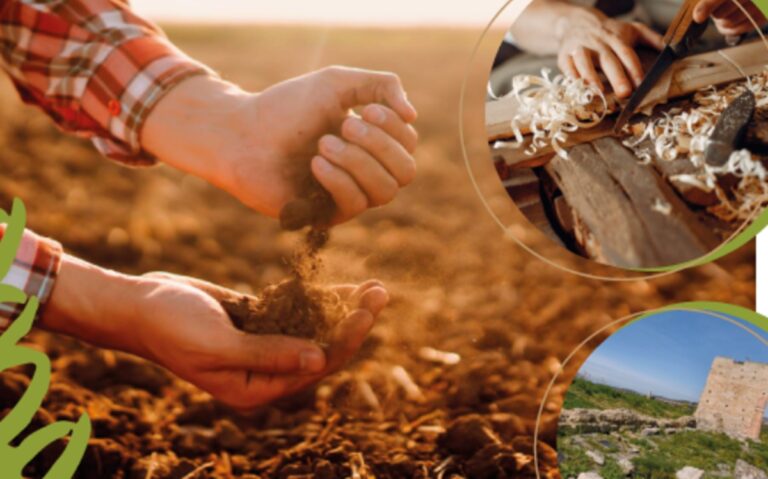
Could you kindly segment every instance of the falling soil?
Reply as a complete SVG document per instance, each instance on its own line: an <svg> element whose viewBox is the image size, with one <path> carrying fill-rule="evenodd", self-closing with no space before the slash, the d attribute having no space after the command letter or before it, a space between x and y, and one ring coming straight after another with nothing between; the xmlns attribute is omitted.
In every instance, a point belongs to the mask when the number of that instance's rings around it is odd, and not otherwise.
<svg viewBox="0 0 768 479"><path fill-rule="evenodd" d="M337 293L332 290L313 283L319 272L322 263L318 253L329 240L329 224L336 209L335 203L329 194L312 175L309 168L305 168L292 177L300 197L285 205L280 215L281 227L289 231L309 227L302 245L290 261L291 277L263 289L258 297L211 285L205 290L219 301L237 328L253 334L270 335L285 335L313 339L322 344L329 344L334 327L348 314L347 306Z"/></svg>
<svg viewBox="0 0 768 479"><path fill-rule="evenodd" d="M307 162L304 168L298 168L289 178L294 184L299 196L284 206L280 214L281 229L292 231L309 227L302 246L294 255L290 263L292 277L264 288L258 297L216 287L207 290L221 303L236 327L253 334L277 334L314 339L321 343L328 343L334 328L347 313L347 307L337 293L327 288L313 284L321 266L319 251L329 240L329 224L337 209L331 196L314 177Z"/></svg>
<svg viewBox="0 0 768 479"><path fill-rule="evenodd" d="M336 206L332 197L314 177L307 163L300 162L304 168L298 168L289 175L289 179L295 186L300 196L285 205L280 212L280 220L281 226L284 230L293 231L309 226L314 230L323 230L328 227L336 211Z"/></svg>

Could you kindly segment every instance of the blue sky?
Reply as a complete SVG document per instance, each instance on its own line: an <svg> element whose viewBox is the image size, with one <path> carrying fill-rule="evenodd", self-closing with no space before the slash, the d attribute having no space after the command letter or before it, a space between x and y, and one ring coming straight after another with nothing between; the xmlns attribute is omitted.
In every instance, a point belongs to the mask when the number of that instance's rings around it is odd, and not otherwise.
<svg viewBox="0 0 768 479"><path fill-rule="evenodd" d="M704 386L713 359L718 356L768 363L768 347L748 332L730 322L702 313L683 311L672 311L658 314L627 325L610 337L597 348L580 369L580 373L585 373L595 381L644 393L652 393L670 398L697 401ZM742 323L759 333L762 337L768 339L767 332L746 323Z"/></svg>

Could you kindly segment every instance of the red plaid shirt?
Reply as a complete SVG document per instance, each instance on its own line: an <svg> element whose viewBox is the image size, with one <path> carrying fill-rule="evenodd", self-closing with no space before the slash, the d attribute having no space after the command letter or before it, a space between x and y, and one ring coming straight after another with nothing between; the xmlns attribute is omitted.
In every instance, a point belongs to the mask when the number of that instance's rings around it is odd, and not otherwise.
<svg viewBox="0 0 768 479"><path fill-rule="evenodd" d="M90 138L98 150L110 158L135 166L153 164L156 160L142 150L140 134L142 125L156 103L179 82L193 75L210 74L208 69L192 60L171 44L157 27L131 13L126 2L119 0L0 0L0 65L11 77L23 100L42 108L63 130ZM61 248L56 242L28 233L13 269L3 281L18 286L43 301L49 296L57 271ZM12 316L8 308L0 308L0 325Z"/></svg>

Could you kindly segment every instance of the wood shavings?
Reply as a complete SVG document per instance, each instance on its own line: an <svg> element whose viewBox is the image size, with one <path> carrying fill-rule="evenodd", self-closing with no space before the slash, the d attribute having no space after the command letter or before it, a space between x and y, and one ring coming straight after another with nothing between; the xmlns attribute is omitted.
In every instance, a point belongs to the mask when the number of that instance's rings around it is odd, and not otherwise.
<svg viewBox="0 0 768 479"><path fill-rule="evenodd" d="M432 362L447 365L457 365L461 360L461 356L456 353L442 351L429 347L421 347L418 354L421 359Z"/></svg>
<svg viewBox="0 0 768 479"><path fill-rule="evenodd" d="M569 133L597 126L609 112L609 105L605 95L597 87L589 85L582 79L577 79L559 75L552 77L550 69L542 69L542 76L528 75L518 75L512 78L512 89L509 95L514 96L519 105L519 110L511 122L511 127L515 137L515 141L500 141L495 143L498 147L521 148L526 144L523 130L531 131L531 141L525 151L527 155L533 156L541 149L551 146L558 155L567 159L567 152L563 147Z"/></svg>
<svg viewBox="0 0 768 479"><path fill-rule="evenodd" d="M425 400L424 396L419 386L415 382L407 371L401 366L394 366L391 371L392 377L404 391L407 399L417 402L421 402Z"/></svg>
<svg viewBox="0 0 768 479"><path fill-rule="evenodd" d="M750 219L755 212L765 207L768 203L768 184L766 184L766 170L762 163L753 159L751 153L747 149L732 152L727 163L719 168L709 168L715 173L729 173L740 179L739 183L732 193L732 198L719 188L714 189L717 193L720 204L710 208L710 211L722 218L730 221L739 220L744 221Z"/></svg>
<svg viewBox="0 0 768 479"><path fill-rule="evenodd" d="M768 105L768 68L761 73L721 88L711 87L701 90L694 95L692 108L685 110L674 109L664 113L658 118L647 122L642 126L636 124L630 129L631 135L622 142L631 149L643 164L651 164L654 160L652 153L657 161L671 161L684 157L701 172L694 174L689 173L670 176L670 181L680 184L686 184L707 192L716 192L721 203L708 210L724 221L745 220L751 218L757 208L762 208L768 200L768 187L765 183L768 178L768 173L762 163L747 150L734 151L724 166L714 167L705 163L704 155L718 119L730 102L746 90L753 91L758 108ZM739 183L729 195L718 185L718 176L731 175L739 179ZM660 205L654 205L654 210L661 212L665 209Z"/></svg>
<svg viewBox="0 0 768 479"><path fill-rule="evenodd" d="M653 210L667 216L671 213L672 209L671 204L666 201L660 198L656 198L652 206Z"/></svg>

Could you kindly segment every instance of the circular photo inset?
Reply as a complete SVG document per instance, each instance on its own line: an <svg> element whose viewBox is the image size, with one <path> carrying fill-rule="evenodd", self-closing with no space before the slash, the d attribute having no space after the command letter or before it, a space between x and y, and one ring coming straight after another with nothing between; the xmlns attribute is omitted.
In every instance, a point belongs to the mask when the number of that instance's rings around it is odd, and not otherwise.
<svg viewBox="0 0 768 479"><path fill-rule="evenodd" d="M759 8L749 0L694 1L656 0L534 0L509 29L497 53L490 76L486 107L486 129L496 171L511 199L531 223L556 242L576 254L604 264L629 269L669 268L703 257L732 240L759 216L768 201L768 46L761 30L768 22Z"/></svg>
<svg viewBox="0 0 768 479"><path fill-rule="evenodd" d="M591 354L568 389L558 424L557 446L560 471L563 479L599 479L646 478L658 479L765 478L768 470L768 334L746 322L705 312L669 311L655 314L628 324L606 340Z"/></svg>

